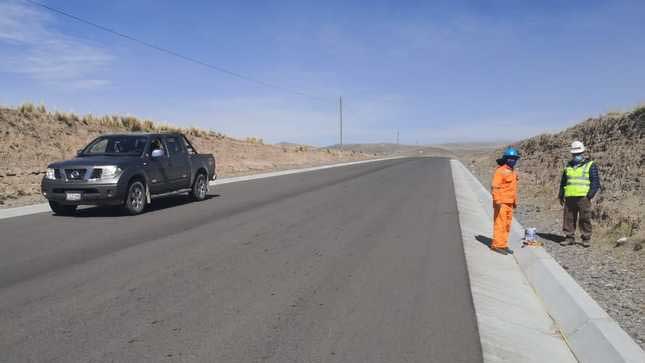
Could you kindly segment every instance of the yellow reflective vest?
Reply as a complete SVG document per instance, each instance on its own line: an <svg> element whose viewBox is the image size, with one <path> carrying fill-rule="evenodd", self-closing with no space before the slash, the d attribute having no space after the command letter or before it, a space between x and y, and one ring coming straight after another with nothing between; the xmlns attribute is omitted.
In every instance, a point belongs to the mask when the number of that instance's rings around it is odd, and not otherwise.
<svg viewBox="0 0 645 363"><path fill-rule="evenodd" d="M587 163L579 165L566 167L565 171L567 180L564 189L564 197L584 197L589 193L591 182L590 175L590 171L593 161L588 161Z"/></svg>

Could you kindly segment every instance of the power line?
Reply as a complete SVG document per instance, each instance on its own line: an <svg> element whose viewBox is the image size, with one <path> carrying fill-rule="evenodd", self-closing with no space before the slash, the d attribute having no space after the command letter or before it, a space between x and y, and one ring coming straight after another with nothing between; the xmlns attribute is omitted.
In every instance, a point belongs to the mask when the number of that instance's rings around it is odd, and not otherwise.
<svg viewBox="0 0 645 363"><path fill-rule="evenodd" d="M206 67L213 70L235 77L239 79L254 83L265 87L277 89L288 93L320 100L327 100L326 98L310 95L306 93L294 90L247 76L200 60L189 56L184 55L171 49L159 46L107 27L82 18L64 11L33 0L23 0L35 6L38 6L50 11L104 31L146 47L162 52L183 60Z"/></svg>

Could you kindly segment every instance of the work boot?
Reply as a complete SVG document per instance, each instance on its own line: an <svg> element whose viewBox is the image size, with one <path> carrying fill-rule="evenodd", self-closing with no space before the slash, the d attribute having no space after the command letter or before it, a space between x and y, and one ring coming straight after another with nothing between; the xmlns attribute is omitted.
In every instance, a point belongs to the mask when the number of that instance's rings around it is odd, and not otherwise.
<svg viewBox="0 0 645 363"><path fill-rule="evenodd" d="M503 255L507 255L508 254L506 250L506 249L494 247L490 247L490 251L491 250L498 253Z"/></svg>
<svg viewBox="0 0 645 363"><path fill-rule="evenodd" d="M513 250L507 247L505 250L507 254L511 254L512 255L514 253Z"/></svg>
<svg viewBox="0 0 645 363"><path fill-rule="evenodd" d="M576 243L575 238L574 236L566 236L565 240L560 244L563 246L570 246L575 244Z"/></svg>
<svg viewBox="0 0 645 363"><path fill-rule="evenodd" d="M583 239L581 243L579 244L583 247L587 248L591 246L590 241L590 239Z"/></svg>

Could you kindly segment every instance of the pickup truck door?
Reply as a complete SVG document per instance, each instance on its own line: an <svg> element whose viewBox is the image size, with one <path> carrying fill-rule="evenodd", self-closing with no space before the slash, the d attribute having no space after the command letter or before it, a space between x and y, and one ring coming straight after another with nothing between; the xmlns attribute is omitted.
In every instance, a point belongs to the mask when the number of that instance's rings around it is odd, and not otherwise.
<svg viewBox="0 0 645 363"><path fill-rule="evenodd" d="M149 156L145 163L146 173L149 179L149 186L151 194L158 194L170 191L171 189L169 178L170 166L168 153L166 148L161 139L158 138L153 140L147 153ZM157 158L151 158L152 151L155 149L161 149L165 155Z"/></svg>
<svg viewBox="0 0 645 363"><path fill-rule="evenodd" d="M173 135L165 136L166 149L167 148L169 155L169 177L172 190L184 189L190 187L191 172L189 156L183 145L183 141L177 136Z"/></svg>

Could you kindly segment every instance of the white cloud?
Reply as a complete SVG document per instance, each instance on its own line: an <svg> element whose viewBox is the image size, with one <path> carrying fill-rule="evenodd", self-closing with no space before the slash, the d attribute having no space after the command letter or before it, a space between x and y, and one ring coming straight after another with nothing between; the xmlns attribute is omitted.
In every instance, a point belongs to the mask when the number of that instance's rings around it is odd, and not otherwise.
<svg viewBox="0 0 645 363"><path fill-rule="evenodd" d="M35 42L44 37L48 32L45 28L45 24L52 20L50 15L36 9L11 0L0 4L0 40L18 43L30 43Z"/></svg>
<svg viewBox="0 0 645 363"><path fill-rule="evenodd" d="M276 97L264 97L240 98L221 98L210 102L206 112L208 120L207 126L231 136L238 137L256 136L273 143L285 141L292 142L316 144L334 142L336 136L337 118L334 106L330 105L327 109L316 109L304 104L294 104L287 99Z"/></svg>
<svg viewBox="0 0 645 363"><path fill-rule="evenodd" d="M62 34L50 27L54 20L50 15L32 7L13 1L0 4L0 64L0 70L9 73L25 74L36 80L71 89L89 89L101 87L109 84L108 80L93 79L92 75L109 64L113 57L104 49L90 45L76 38Z"/></svg>
<svg viewBox="0 0 645 363"><path fill-rule="evenodd" d="M199 112L204 122L199 124L203 127L208 127L234 137L242 137L253 136L262 138L272 143L285 141L323 146L338 143L339 125L337 103L332 99L328 102L304 102L300 99L277 97L259 97L218 98L210 102L206 108ZM405 108L403 99L398 95L364 96L360 98L351 98L344 105L344 139L346 143L382 142L395 140L397 124L391 120L397 120L401 110Z"/></svg>
<svg viewBox="0 0 645 363"><path fill-rule="evenodd" d="M519 41L517 30L511 23L497 23L485 18L474 16L461 16L445 19L440 25L431 22L399 24L392 29L392 41L400 46L393 47L389 54L396 56L408 56L412 53L417 55L424 54L459 56L469 55L476 56L495 54Z"/></svg>
<svg viewBox="0 0 645 363"><path fill-rule="evenodd" d="M503 118L489 119L480 119L468 121L456 121L442 124L435 127L421 128L415 130L415 137L428 143L473 142L483 141L484 142L517 141L543 133L548 132L556 132L562 127L546 127L543 122L550 117L546 114L526 113L528 114L513 114Z"/></svg>
<svg viewBox="0 0 645 363"><path fill-rule="evenodd" d="M401 143L412 144L418 142L423 144L453 142L498 141L519 140L545 132L554 132L563 127L562 123L551 124L549 128L544 122L555 118L551 113L530 112L508 113L498 117L475 117L471 119L457 119L447 116L436 118L429 114L427 120L423 120L414 101L397 94L349 96L344 104L344 143L368 143L395 142L397 130L400 130ZM305 105L278 99L261 99L247 98L233 100L221 99L213 106L223 113L215 113L217 121L234 135L252 135L263 137L272 142L284 141L303 142L321 146L336 143L338 136L338 122L336 109L334 105L318 110L313 110Z"/></svg>
<svg viewBox="0 0 645 363"><path fill-rule="evenodd" d="M110 81L106 80L96 79L85 79L81 80L69 81L69 87L73 89L80 90L89 90L104 87L110 85Z"/></svg>

